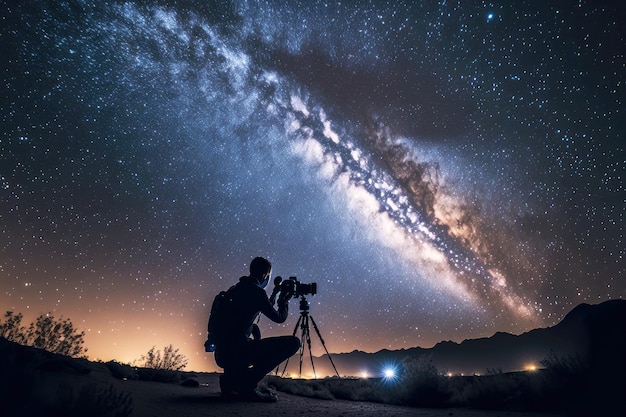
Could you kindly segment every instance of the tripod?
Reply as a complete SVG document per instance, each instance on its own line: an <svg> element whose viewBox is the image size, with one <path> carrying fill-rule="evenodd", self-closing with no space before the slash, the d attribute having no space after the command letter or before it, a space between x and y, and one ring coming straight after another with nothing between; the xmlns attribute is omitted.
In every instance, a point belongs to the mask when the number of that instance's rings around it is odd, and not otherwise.
<svg viewBox="0 0 626 417"><path fill-rule="evenodd" d="M300 316L297 321L292 335L295 337L299 327L301 331L300 339L301 343L299 351L299 374L302 375L302 367L305 348L305 340L308 347L314 378L317 379L311 348L311 342L309 322L311 322L318 336L334 370L337 376L340 377L336 367L327 349L318 327L314 319L309 313L310 306L308 301L303 294L301 295L300 302ZM285 363L281 376L284 376L289 362L289 357ZM278 373L278 368L276 370Z"/></svg>

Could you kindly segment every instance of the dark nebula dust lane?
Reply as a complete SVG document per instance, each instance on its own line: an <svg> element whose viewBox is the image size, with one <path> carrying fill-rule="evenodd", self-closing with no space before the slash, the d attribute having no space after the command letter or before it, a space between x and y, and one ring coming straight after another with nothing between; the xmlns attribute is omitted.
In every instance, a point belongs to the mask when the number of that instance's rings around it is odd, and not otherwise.
<svg viewBox="0 0 626 417"><path fill-rule="evenodd" d="M574 305L624 297L624 153L625 46L624 10L609 3L584 1L560 4L431 1L423 2L203 2L77 1L4 3L0 33L2 79L0 157L0 306L32 316L48 311L70 318L87 332L88 352L96 358L133 361L155 345L173 344L190 357L193 369L213 369L214 363L202 352L207 315L213 295L246 273L248 261L259 254L273 260L274 275L297 276L304 282L318 282L319 293L311 298L312 310L331 351L395 349L491 335L498 330L519 333L558 322ZM267 335L290 333L293 322L280 325L265 324Z"/></svg>

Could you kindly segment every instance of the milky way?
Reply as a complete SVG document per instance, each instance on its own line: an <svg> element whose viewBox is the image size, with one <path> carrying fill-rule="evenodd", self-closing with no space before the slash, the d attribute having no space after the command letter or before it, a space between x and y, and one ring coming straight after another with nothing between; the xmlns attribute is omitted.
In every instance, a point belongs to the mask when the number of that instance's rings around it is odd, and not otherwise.
<svg viewBox="0 0 626 417"><path fill-rule="evenodd" d="M490 335L497 331L521 332L553 324L578 303L624 297L624 117L625 31L623 7L586 1L559 4L475 2L341 2L97 2L75 1L50 3L8 2L2 13L2 94L0 274L2 307L33 317L45 311L68 317L86 332L89 355L132 362L152 347L172 343L190 358L193 369L214 369L213 360L201 350L211 298L246 273L249 260L260 254L274 262L274 274L318 282L319 293L309 299L330 351L394 349ZM290 333L298 311L295 302L286 325L262 324L266 335Z"/></svg>

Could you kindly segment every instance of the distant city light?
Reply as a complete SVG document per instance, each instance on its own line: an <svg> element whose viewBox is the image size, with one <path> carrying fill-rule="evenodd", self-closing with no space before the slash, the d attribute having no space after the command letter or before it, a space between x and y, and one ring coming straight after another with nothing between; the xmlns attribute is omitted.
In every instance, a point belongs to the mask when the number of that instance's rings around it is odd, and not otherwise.
<svg viewBox="0 0 626 417"><path fill-rule="evenodd" d="M364 378L369 378L369 375L367 371L362 371L361 373L361 377Z"/></svg>
<svg viewBox="0 0 626 417"><path fill-rule="evenodd" d="M393 382L399 378L400 365L394 362L390 362L385 364L380 364L383 366L379 370L377 374L381 376L384 381L389 382Z"/></svg>

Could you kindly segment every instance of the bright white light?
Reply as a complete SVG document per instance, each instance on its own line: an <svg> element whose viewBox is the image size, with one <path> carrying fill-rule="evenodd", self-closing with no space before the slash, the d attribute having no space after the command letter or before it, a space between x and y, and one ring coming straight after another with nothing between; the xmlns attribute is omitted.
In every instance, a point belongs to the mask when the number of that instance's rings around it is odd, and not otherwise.
<svg viewBox="0 0 626 417"><path fill-rule="evenodd" d="M533 372L537 370L537 366L534 364L528 364L525 368L526 372L527 371Z"/></svg>
<svg viewBox="0 0 626 417"><path fill-rule="evenodd" d="M388 368L384 370L384 374L385 378L390 379L394 378L395 376L395 370L391 368Z"/></svg>

